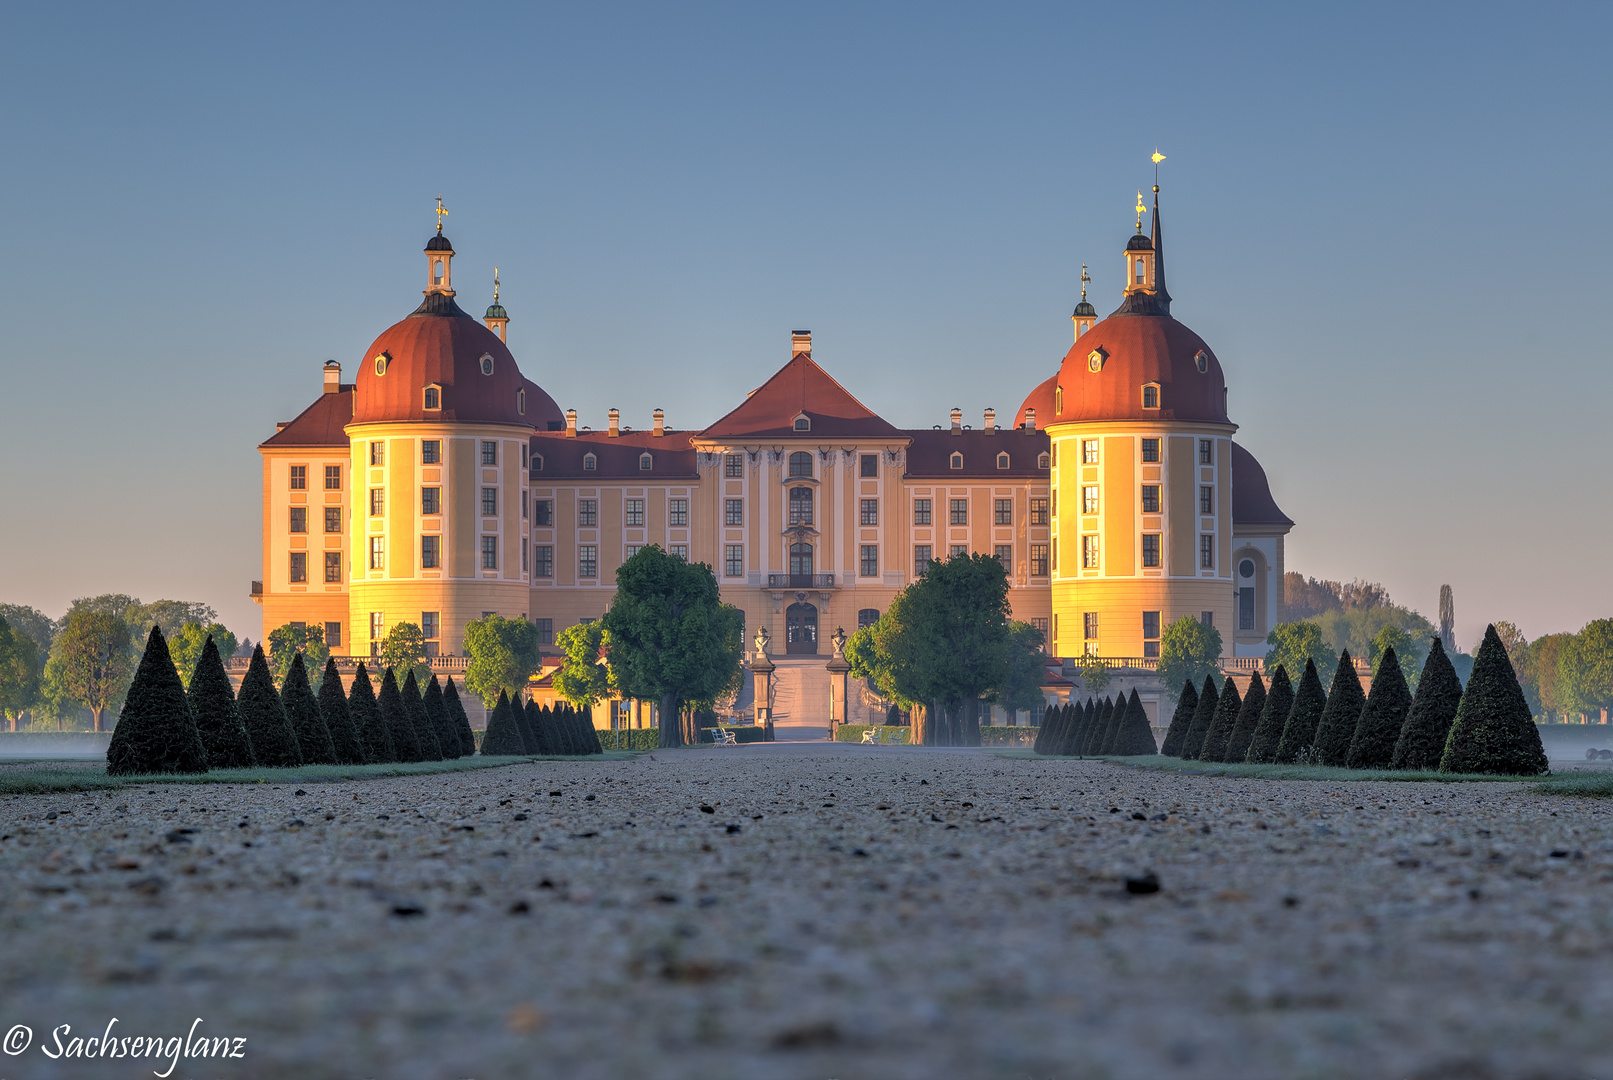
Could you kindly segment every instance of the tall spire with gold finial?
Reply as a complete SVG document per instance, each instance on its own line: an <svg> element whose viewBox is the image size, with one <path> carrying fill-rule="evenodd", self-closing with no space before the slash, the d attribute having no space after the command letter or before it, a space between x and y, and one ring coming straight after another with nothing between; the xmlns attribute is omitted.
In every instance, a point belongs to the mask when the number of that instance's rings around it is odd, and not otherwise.
<svg viewBox="0 0 1613 1080"><path fill-rule="evenodd" d="M507 343L507 326L510 318L499 300L500 288L499 269L495 267L494 281L493 302L488 308L484 317L484 323L488 329L495 331L498 335L501 341Z"/></svg>
<svg viewBox="0 0 1613 1080"><path fill-rule="evenodd" d="M1088 271L1087 264L1083 263L1081 278L1082 283L1081 297L1076 306L1072 315L1075 340L1079 340L1082 335L1089 330L1096 320L1097 316L1095 308L1087 299L1087 287L1091 281Z"/></svg>
<svg viewBox="0 0 1613 1080"><path fill-rule="evenodd" d="M1155 169L1155 182L1153 186L1154 203L1152 211L1151 230L1151 240L1154 253L1153 265L1154 289L1155 295L1168 315L1171 298L1166 288L1161 224L1159 206L1158 165L1167 158L1156 148L1152 158Z"/></svg>

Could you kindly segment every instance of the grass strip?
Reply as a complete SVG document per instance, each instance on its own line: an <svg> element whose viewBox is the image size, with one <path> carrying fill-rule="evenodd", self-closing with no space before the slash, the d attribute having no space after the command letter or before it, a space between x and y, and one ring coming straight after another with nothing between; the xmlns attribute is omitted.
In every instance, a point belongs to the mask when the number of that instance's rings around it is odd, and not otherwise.
<svg viewBox="0 0 1613 1080"><path fill-rule="evenodd" d="M480 756L433 762L362 765L309 765L294 767L215 770L201 774L158 774L115 777L106 775L104 762L85 763L75 767L63 767L63 762L6 762L0 765L0 794L28 794L81 791L170 784L264 784L323 783L469 771L541 761L609 761L630 759L639 755L630 751L608 751L604 754L585 757L555 756Z"/></svg>
<svg viewBox="0 0 1613 1080"><path fill-rule="evenodd" d="M1532 782L1542 791L1562 794L1613 795L1613 771L1572 771L1539 778L1489 774L1457 774L1420 770L1353 769L1312 765L1288 764L1217 763L1154 755L1144 756L1052 757L1037 755L1033 751L1008 749L997 752L999 756L1048 760L1079 760L1102 761L1147 770L1227 778L1353 782L1369 781L1388 782L1446 782L1463 783L1486 782Z"/></svg>

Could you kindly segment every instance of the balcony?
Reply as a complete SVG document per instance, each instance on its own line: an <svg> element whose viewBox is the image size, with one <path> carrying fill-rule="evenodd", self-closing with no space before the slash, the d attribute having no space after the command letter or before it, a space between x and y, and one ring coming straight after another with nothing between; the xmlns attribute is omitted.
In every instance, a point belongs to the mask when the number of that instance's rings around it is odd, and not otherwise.
<svg viewBox="0 0 1613 1080"><path fill-rule="evenodd" d="M836 588L835 573L825 574L767 574L767 589L827 590Z"/></svg>
<svg viewBox="0 0 1613 1080"><path fill-rule="evenodd" d="M255 602L261 605L263 594L263 583L260 581L252 581L250 584L250 598Z"/></svg>

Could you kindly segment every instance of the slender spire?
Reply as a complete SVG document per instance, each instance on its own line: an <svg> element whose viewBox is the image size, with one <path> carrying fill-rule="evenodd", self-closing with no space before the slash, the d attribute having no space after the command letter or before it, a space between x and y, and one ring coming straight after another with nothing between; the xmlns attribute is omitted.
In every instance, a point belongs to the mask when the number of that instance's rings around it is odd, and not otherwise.
<svg viewBox="0 0 1613 1080"><path fill-rule="evenodd" d="M1171 298L1166 287L1165 271L1159 205L1159 187L1157 183L1153 186L1154 198L1151 227L1152 231L1151 239L1154 253L1155 294L1163 304L1168 315ZM1156 158L1162 159L1164 155L1158 155L1156 150Z"/></svg>

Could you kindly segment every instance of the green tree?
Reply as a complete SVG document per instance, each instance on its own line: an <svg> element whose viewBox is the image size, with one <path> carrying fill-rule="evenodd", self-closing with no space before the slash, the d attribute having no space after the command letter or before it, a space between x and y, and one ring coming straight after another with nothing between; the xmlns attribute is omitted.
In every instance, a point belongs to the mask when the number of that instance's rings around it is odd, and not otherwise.
<svg viewBox="0 0 1613 1080"><path fill-rule="evenodd" d="M0 604L0 615L14 631L22 634L34 642L41 665L49 654L55 637L61 627L37 609L26 605Z"/></svg>
<svg viewBox="0 0 1613 1080"><path fill-rule="evenodd" d="M305 664L301 653L294 652L291 664L283 680L281 692L282 707L295 735L303 764L338 764L332 737L307 677Z"/></svg>
<svg viewBox="0 0 1613 1080"><path fill-rule="evenodd" d="M1365 700L1349 650L1343 650L1334 678L1328 693L1325 708L1316 732L1314 746L1318 764L1341 767L1345 764Z"/></svg>
<svg viewBox="0 0 1613 1080"><path fill-rule="evenodd" d="M903 694L897 683L895 669L888 646L900 629L905 593L899 593L888 608L874 624L860 628L847 641L843 654L851 667L850 676L864 680L875 694L903 709L913 708L915 702Z"/></svg>
<svg viewBox="0 0 1613 1080"><path fill-rule="evenodd" d="M1599 718L1600 710L1613 708L1613 618L1592 621L1572 638L1558 659L1558 679L1560 686L1560 704L1567 715L1583 715Z"/></svg>
<svg viewBox="0 0 1613 1080"><path fill-rule="evenodd" d="M247 768L255 763L249 739L238 709L234 691L223 665L220 651L209 637L204 642L202 653L190 675L186 691L192 714L211 769Z"/></svg>
<svg viewBox="0 0 1613 1080"><path fill-rule="evenodd" d="M1462 686L1439 638L1431 638L1429 651L1415 695L1396 743L1391 763L1394 769L1427 770L1437 769L1462 695Z"/></svg>
<svg viewBox="0 0 1613 1080"><path fill-rule="evenodd" d="M202 773L208 771L207 755L160 628L154 624L107 750L107 772L111 775L136 775L152 773Z"/></svg>
<svg viewBox="0 0 1613 1080"><path fill-rule="evenodd" d="M94 731L102 731L105 711L121 701L133 678L135 662L134 651L127 624L117 614L85 608L70 615L62 632L56 637L46 669L46 680L55 679L65 697L91 710L94 718Z"/></svg>
<svg viewBox="0 0 1613 1080"><path fill-rule="evenodd" d="M1183 616L1168 625L1161 638L1159 663L1156 670L1163 686L1174 695L1174 688L1188 681L1198 684L1206 677L1216 675L1218 662L1222 653L1222 641L1218 629L1190 616Z"/></svg>
<svg viewBox="0 0 1613 1080"><path fill-rule="evenodd" d="M197 622L190 622L179 625L168 637L169 650L182 683L188 688L190 679L203 652L207 641L212 640L221 657L233 656L238 644L236 636L219 623L204 624Z"/></svg>
<svg viewBox="0 0 1613 1080"><path fill-rule="evenodd" d="M337 762L341 764L364 764L366 760L359 735L335 660L327 658L318 696L319 707L332 741Z"/></svg>
<svg viewBox="0 0 1613 1080"><path fill-rule="evenodd" d="M1265 668L1270 673L1280 666L1295 672L1302 672L1307 661L1314 662L1319 678L1325 681L1331 678L1337 662L1337 655L1325 642L1320 625L1314 622L1295 622L1276 625L1268 634L1267 641L1269 648L1265 658Z"/></svg>
<svg viewBox="0 0 1613 1080"><path fill-rule="evenodd" d="M249 668L237 696L237 708L249 740L256 765L263 767L284 767L301 765L302 759L294 733L260 645L254 649Z"/></svg>
<svg viewBox="0 0 1613 1080"><path fill-rule="evenodd" d="M310 664L321 673L330 651L325 644L322 625L317 624L306 624L302 626L288 623L275 629L268 635L269 653L267 658L270 670L277 686L282 685L294 659L301 654L304 658L305 671Z"/></svg>
<svg viewBox="0 0 1613 1080"><path fill-rule="evenodd" d="M738 686L741 675L743 613L722 601L710 567L702 563L689 564L652 544L644 548L617 568L617 596L602 620L611 642L609 661L616 682L626 697L660 700L660 746L673 747L696 744L699 735L692 714L685 715L686 708L709 705Z"/></svg>
<svg viewBox="0 0 1613 1080"><path fill-rule="evenodd" d="M1395 747L1412 702L1412 696L1400 666L1396 650L1390 645L1380 656L1367 699L1361 713L1346 756L1345 766L1355 769L1386 768L1392 761Z"/></svg>
<svg viewBox="0 0 1613 1080"><path fill-rule="evenodd" d="M566 657L552 677L553 685L562 698L581 708L591 710L596 702L607 697L616 689L611 676L611 670L603 655L608 649L608 639L603 623L596 620L568 627L559 634L555 641Z"/></svg>
<svg viewBox="0 0 1613 1080"><path fill-rule="evenodd" d="M1315 753L1316 734L1325 712L1327 697L1314 661L1307 660L1278 744L1275 762L1284 764L1296 762L1302 758L1309 760Z"/></svg>
<svg viewBox="0 0 1613 1080"><path fill-rule="evenodd" d="M1571 657L1574 635L1568 633L1546 634L1530 643L1524 655L1523 673L1519 678L1532 688L1539 704L1538 714L1543 715L1548 723L1568 715L1577 704L1570 680L1563 677L1571 672L1573 664L1564 662Z"/></svg>
<svg viewBox="0 0 1613 1080"><path fill-rule="evenodd" d="M1374 637L1371 644L1371 670L1375 679L1379 669L1380 662L1389 650L1393 650L1403 678L1411 689L1415 687L1421 664L1421 648L1410 632L1393 624L1385 624Z"/></svg>
<svg viewBox="0 0 1613 1080"><path fill-rule="evenodd" d="M1180 749L1180 757L1191 760L1199 759L1204 744L1214 723L1215 715L1219 705L1219 694L1213 676L1206 674L1190 726Z"/></svg>
<svg viewBox="0 0 1613 1080"><path fill-rule="evenodd" d="M1437 632L1432 623L1415 611L1389 602L1386 596L1381 602L1354 604L1318 615L1313 620L1322 628L1324 640L1337 651L1349 650L1355 656L1372 656L1372 643L1384 626L1391 625L1406 632L1414 641L1425 640Z"/></svg>
<svg viewBox="0 0 1613 1080"><path fill-rule="evenodd" d="M490 708L502 693L517 698L541 663L541 652L536 626L525 619L510 619L494 614L466 624L465 648L471 662L465 674L465 688L475 694Z"/></svg>
<svg viewBox="0 0 1613 1080"><path fill-rule="evenodd" d="M1272 677L1255 731L1248 747L1244 760L1251 763L1270 763L1276 760L1279 745L1287 719L1292 710L1294 696L1290 679L1284 666L1278 664Z"/></svg>
<svg viewBox="0 0 1613 1080"><path fill-rule="evenodd" d="M143 636L153 624L160 627L171 646L174 637L185 623L195 623L208 626L217 625L218 616L215 609L201 602L191 601L159 600L146 604L135 599L125 613L125 618L133 632Z"/></svg>
<svg viewBox="0 0 1613 1080"><path fill-rule="evenodd" d="M1519 682L1493 625L1489 626L1476 656L1473 671L1461 699L1440 764L1440 771L1451 773L1487 773L1509 775L1537 775L1547 770L1547 762L1538 729L1529 714Z"/></svg>
<svg viewBox="0 0 1613 1080"><path fill-rule="evenodd" d="M1191 680L1184 680L1183 688L1177 697L1177 703L1160 752L1165 756L1180 757L1197 708L1199 695Z"/></svg>
<svg viewBox="0 0 1613 1080"><path fill-rule="evenodd" d="M1266 703L1267 693L1261 674L1257 671L1252 673L1248 690L1244 696L1221 759L1227 762L1242 762L1246 759Z"/></svg>
<svg viewBox="0 0 1613 1080"><path fill-rule="evenodd" d="M4 617L0 615L0 708L10 723L11 730L15 731L19 714L33 703L38 693L43 666L38 646L29 636L11 627Z"/></svg>
<svg viewBox="0 0 1613 1080"><path fill-rule="evenodd" d="M1043 650L1044 634L1026 621L1013 621L1009 623L1006 660L997 683L984 694L985 700L1002 708L1010 714L1010 721L1018 711L1031 711L1044 705L1042 686L1047 674L1046 655Z"/></svg>
<svg viewBox="0 0 1613 1080"><path fill-rule="evenodd" d="M411 622L403 621L394 623L383 640L380 649L380 661L383 667L393 668L400 678L405 678L409 672L414 674L418 684L425 684L432 677L423 632L419 626Z"/></svg>
<svg viewBox="0 0 1613 1080"><path fill-rule="evenodd" d="M1097 655L1088 654L1081 657L1077 667L1077 674L1085 688L1094 694L1099 693L1108 685L1111 679L1109 665Z"/></svg>

